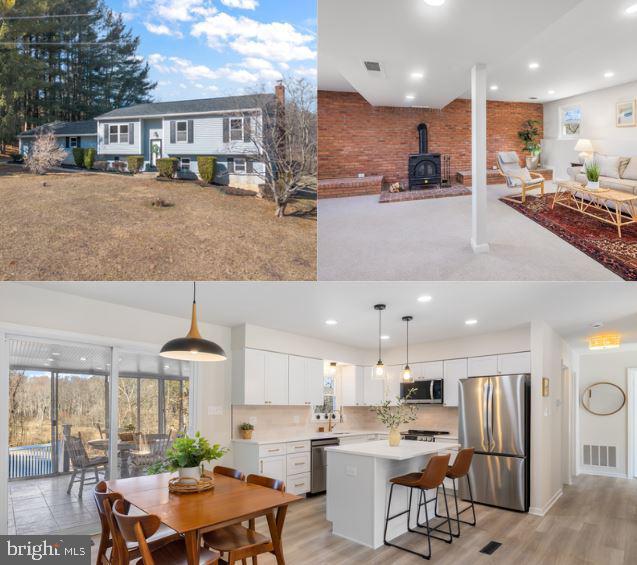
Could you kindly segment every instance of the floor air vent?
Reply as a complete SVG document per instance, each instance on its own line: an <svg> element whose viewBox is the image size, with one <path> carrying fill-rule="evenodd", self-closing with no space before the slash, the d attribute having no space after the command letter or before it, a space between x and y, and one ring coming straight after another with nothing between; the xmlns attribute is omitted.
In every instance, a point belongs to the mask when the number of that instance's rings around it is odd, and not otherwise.
<svg viewBox="0 0 637 565"><path fill-rule="evenodd" d="M498 542L494 541L491 541L480 550L480 554L481 553L489 555L493 554L502 544Z"/></svg>
<svg viewBox="0 0 637 565"><path fill-rule="evenodd" d="M602 446L585 444L583 447L583 463L586 465L612 468L616 468L616 446Z"/></svg>

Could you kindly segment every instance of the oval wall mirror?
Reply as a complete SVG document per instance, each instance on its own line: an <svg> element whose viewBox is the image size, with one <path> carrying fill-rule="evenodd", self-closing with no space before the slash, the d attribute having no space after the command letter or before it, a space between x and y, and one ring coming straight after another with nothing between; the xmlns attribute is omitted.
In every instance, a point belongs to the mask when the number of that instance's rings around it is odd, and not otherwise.
<svg viewBox="0 0 637 565"><path fill-rule="evenodd" d="M592 414L605 416L614 414L621 410L627 400L624 391L618 386L612 383L606 382L600 382L593 384L586 388L583 394L582 401L584 408Z"/></svg>

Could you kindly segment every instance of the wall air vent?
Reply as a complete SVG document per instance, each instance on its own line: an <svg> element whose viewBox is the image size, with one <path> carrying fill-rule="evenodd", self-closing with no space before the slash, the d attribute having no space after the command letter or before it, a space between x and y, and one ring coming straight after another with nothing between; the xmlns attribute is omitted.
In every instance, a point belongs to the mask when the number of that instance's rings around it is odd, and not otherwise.
<svg viewBox="0 0 637 565"><path fill-rule="evenodd" d="M616 459L616 446L602 446L585 444L583 447L583 461L584 465L596 466L601 467L616 468L617 464Z"/></svg>
<svg viewBox="0 0 637 565"><path fill-rule="evenodd" d="M374 72L381 72L381 66L379 62L368 61L364 61L364 65L367 71Z"/></svg>

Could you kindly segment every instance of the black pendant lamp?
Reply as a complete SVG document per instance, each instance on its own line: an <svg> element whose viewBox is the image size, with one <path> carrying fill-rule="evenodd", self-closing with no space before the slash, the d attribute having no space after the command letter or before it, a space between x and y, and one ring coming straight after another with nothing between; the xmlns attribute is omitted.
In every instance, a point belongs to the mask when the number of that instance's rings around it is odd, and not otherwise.
<svg viewBox="0 0 637 565"><path fill-rule="evenodd" d="M219 345L211 341L203 339L198 329L197 321L196 300L196 283L193 282L193 297L191 327L186 337L178 338L171 340L164 345L160 352L160 356L167 358L186 361L213 362L223 361L227 359L225 352Z"/></svg>
<svg viewBox="0 0 637 565"><path fill-rule="evenodd" d="M375 368L375 372L376 378L380 379L384 378L385 370L384 364L382 360L381 338L382 334L382 311L386 309L386 305L382 304L378 304L374 306L374 309L378 311L379 315L379 331L378 340L379 358Z"/></svg>
<svg viewBox="0 0 637 565"><path fill-rule="evenodd" d="M403 369L402 374L402 381L408 383L414 382L413 374L409 365L409 323L413 320L413 316L405 316L401 319L406 323L406 363Z"/></svg>

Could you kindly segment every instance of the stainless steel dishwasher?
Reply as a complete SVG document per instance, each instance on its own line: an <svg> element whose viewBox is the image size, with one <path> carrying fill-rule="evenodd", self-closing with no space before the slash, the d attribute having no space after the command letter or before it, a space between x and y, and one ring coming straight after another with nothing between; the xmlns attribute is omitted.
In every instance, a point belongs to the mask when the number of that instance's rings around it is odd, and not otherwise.
<svg viewBox="0 0 637 565"><path fill-rule="evenodd" d="M326 491L327 467L327 460L325 447L339 445L339 439L335 437L333 438L328 438L315 440L311 440L311 494L318 494Z"/></svg>

